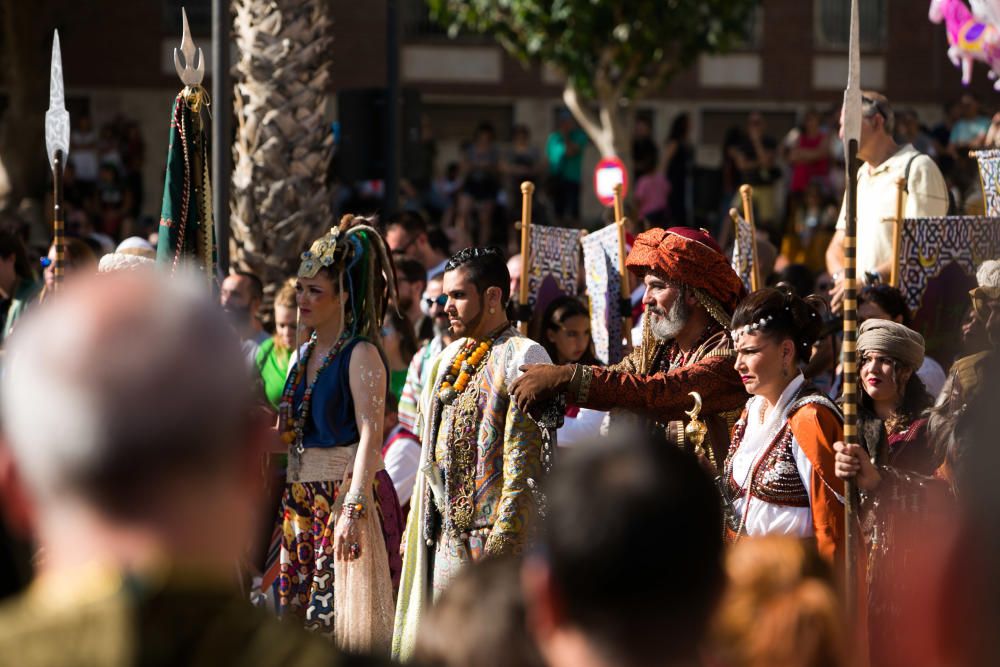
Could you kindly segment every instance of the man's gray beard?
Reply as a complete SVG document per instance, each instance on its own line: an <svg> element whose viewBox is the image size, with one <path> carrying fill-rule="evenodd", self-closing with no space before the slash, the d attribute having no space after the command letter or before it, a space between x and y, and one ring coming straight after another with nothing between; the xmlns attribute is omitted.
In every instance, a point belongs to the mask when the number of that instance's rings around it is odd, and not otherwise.
<svg viewBox="0 0 1000 667"><path fill-rule="evenodd" d="M650 328L653 335L658 341L665 341L674 339L685 325L690 313L684 299L684 294L679 294L667 313L663 315L661 309L651 306L650 311L654 308L659 317L650 319Z"/></svg>

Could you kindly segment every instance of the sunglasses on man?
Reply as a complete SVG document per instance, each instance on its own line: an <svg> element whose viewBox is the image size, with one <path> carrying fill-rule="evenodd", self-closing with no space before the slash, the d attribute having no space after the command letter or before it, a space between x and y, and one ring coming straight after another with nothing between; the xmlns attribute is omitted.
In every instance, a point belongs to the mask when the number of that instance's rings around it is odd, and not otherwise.
<svg viewBox="0 0 1000 667"><path fill-rule="evenodd" d="M443 307L447 304L448 298L447 294L442 294L434 298L429 298L425 297L423 300L429 310L431 308L436 304Z"/></svg>

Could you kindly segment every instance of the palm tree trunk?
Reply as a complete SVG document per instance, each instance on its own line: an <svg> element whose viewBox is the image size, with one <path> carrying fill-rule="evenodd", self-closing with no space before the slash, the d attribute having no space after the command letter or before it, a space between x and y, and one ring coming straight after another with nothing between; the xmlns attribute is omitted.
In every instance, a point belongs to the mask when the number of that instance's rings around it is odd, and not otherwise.
<svg viewBox="0 0 1000 667"><path fill-rule="evenodd" d="M333 137L326 119L326 107L331 92L329 50L332 39L328 2L311 0L235 0L234 34L240 54L235 69L235 105L237 128L235 140L230 252L234 267L256 273L266 285L266 300L269 304L278 285L297 270L300 255L314 238L332 225L330 196L325 177L333 148Z"/></svg>

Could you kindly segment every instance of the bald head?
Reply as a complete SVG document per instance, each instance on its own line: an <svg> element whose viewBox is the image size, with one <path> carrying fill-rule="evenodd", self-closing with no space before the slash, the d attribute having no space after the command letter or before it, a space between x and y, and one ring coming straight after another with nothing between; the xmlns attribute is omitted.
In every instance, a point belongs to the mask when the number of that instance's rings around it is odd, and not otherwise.
<svg viewBox="0 0 1000 667"><path fill-rule="evenodd" d="M248 423L251 389L237 338L201 282L184 275L170 279L155 272L102 275L78 280L23 320L9 342L0 402L7 441L28 488L43 504L69 497L95 503L105 509L120 510L153 501L157 484L191 474L212 474L232 464Z"/></svg>

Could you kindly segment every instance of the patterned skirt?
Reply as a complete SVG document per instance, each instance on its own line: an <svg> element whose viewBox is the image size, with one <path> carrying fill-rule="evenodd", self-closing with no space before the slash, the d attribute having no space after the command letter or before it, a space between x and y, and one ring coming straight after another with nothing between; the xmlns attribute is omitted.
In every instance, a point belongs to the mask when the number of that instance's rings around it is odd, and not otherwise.
<svg viewBox="0 0 1000 667"><path fill-rule="evenodd" d="M360 560L347 563L335 563L334 532L339 513L341 491L347 491L347 479L336 481L305 481L286 484L266 566L262 589L272 594L279 615L291 614L301 619L306 628L333 638L337 627L345 620L336 618L346 612L335 608L335 581L342 568L376 569L378 575L387 570L389 576L364 577L368 579L391 581L391 590L387 591L390 609L379 609L385 604L372 595L372 609L365 609L365 616L373 615L376 623L381 624L381 617L387 617L391 633L392 613L391 605L398 587L401 568L400 546L403 528L401 511L392 481L383 469L375 473L372 492L373 506L363 532L367 531ZM337 637L338 643L343 646L343 637ZM369 591L357 591L368 597ZM373 544L376 538L382 544Z"/></svg>

